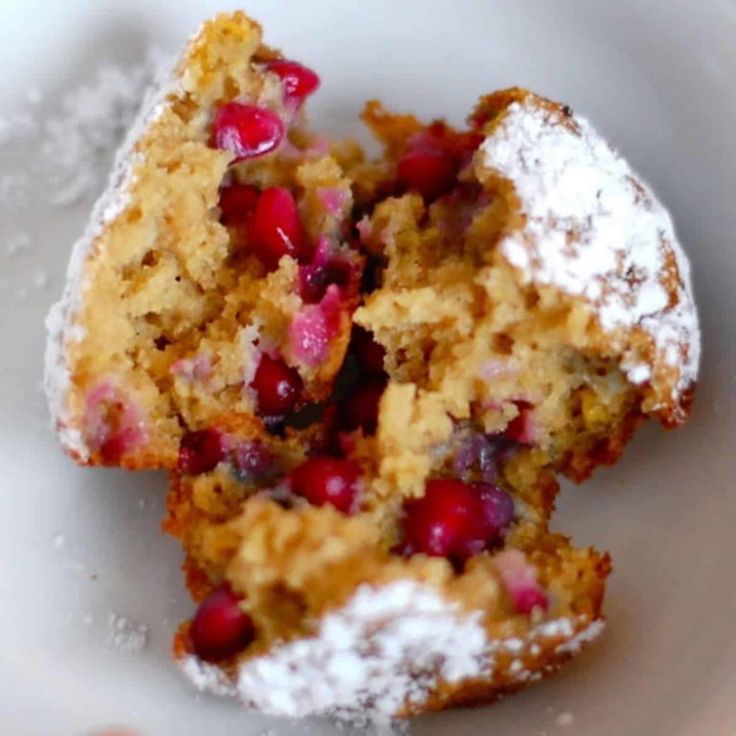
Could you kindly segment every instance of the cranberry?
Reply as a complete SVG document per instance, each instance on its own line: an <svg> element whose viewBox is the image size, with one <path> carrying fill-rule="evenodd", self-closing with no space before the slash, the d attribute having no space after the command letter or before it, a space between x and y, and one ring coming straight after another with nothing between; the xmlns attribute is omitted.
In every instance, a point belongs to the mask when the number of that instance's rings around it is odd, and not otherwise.
<svg viewBox="0 0 736 736"><path fill-rule="evenodd" d="M312 265L303 267L300 272L300 292L304 303L315 304L320 302L324 296L329 285L334 284L342 289L349 286L354 279L355 269L352 263L343 259L333 259L322 265Z"/></svg>
<svg viewBox="0 0 736 736"><path fill-rule="evenodd" d="M462 481L451 479L435 479L427 482L424 497L407 501L404 506L405 514L403 520L404 542L402 550L405 554L422 553L433 556L444 556L462 561L484 549L487 543L488 525L485 517L483 504L478 493Z"/></svg>
<svg viewBox="0 0 736 736"><path fill-rule="evenodd" d="M277 114L267 109L249 104L230 102L220 107L215 114L213 122L213 143L218 148L235 154L235 162L263 155L275 149L281 142L284 136L284 124Z"/></svg>
<svg viewBox="0 0 736 736"><path fill-rule="evenodd" d="M183 473L195 475L211 471L225 457L225 444L223 435L217 429L207 429L186 433L181 440L178 461L178 469Z"/></svg>
<svg viewBox="0 0 736 736"><path fill-rule="evenodd" d="M384 365L385 351L384 347L375 341L372 333L360 327L356 326L353 330L351 341L351 348L357 359L359 367L362 373L374 376L385 376Z"/></svg>
<svg viewBox="0 0 736 736"><path fill-rule="evenodd" d="M358 383L347 395L340 404L338 422L340 429L344 431L353 431L361 428L365 436L374 434L377 428L380 399L385 388L385 381L381 379L370 378L365 381Z"/></svg>
<svg viewBox="0 0 736 736"><path fill-rule="evenodd" d="M190 628L190 633L194 651L200 658L213 660L225 658L234 654L249 644L255 635L252 619L240 608L240 599L226 583L211 592L208 596L198 607Z"/></svg>
<svg viewBox="0 0 736 736"><path fill-rule="evenodd" d="M300 401L302 389L302 381L297 370L288 366L281 358L273 358L263 353L260 360L253 380L250 385L256 391L259 414L270 416L280 416L293 410Z"/></svg>
<svg viewBox="0 0 736 736"><path fill-rule="evenodd" d="M455 158L450 152L438 145L429 142L425 142L408 150L398 162L397 176L399 184L402 188L418 191L426 200L432 200L452 189L455 183L457 172L457 164Z"/></svg>
<svg viewBox="0 0 736 736"><path fill-rule="evenodd" d="M490 483L474 483L470 486L478 493L483 509L483 516L487 526L487 538L490 540L504 533L514 518L514 504L509 494L497 486Z"/></svg>
<svg viewBox="0 0 736 736"><path fill-rule="evenodd" d="M281 257L287 255L301 261L306 255L306 242L294 197L287 189L279 187L265 189L258 199L248 225L248 235L250 247L264 264L271 270L276 268Z"/></svg>
<svg viewBox="0 0 736 736"><path fill-rule="evenodd" d="M518 409L518 413L516 417L509 422L504 432L507 438L523 444L533 444L536 436L536 432L533 415L533 406L528 402L519 400L515 402Z"/></svg>
<svg viewBox="0 0 736 736"><path fill-rule="evenodd" d="M308 460L291 473L291 488L294 493L305 498L312 504L318 506L328 504L344 513L350 513L354 507L358 489L359 466L351 460L326 457L316 457Z"/></svg>
<svg viewBox="0 0 736 736"><path fill-rule="evenodd" d="M313 93L320 86L320 78L316 73L307 67L297 62L283 59L277 59L267 62L266 69L280 77L283 82L285 100L299 106L305 98Z"/></svg>
<svg viewBox="0 0 736 736"><path fill-rule="evenodd" d="M219 206L221 210L220 222L224 225L231 226L244 225L252 214L258 199L258 189L250 185L235 184L220 188Z"/></svg>

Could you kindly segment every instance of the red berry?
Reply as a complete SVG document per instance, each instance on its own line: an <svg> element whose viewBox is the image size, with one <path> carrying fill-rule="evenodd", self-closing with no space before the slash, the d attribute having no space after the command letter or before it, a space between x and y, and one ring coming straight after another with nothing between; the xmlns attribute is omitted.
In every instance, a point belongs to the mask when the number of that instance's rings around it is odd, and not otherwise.
<svg viewBox="0 0 736 736"><path fill-rule="evenodd" d="M486 534L489 541L504 533L513 520L514 512L514 504L509 494L497 486L490 483L474 483L470 485L478 495L482 503L484 521L488 525Z"/></svg>
<svg viewBox="0 0 736 736"><path fill-rule="evenodd" d="M227 584L223 584L212 592L198 607L190 628L190 634L194 651L200 658L213 660L225 658L235 654L250 643L255 635L252 619L240 608L240 599Z"/></svg>
<svg viewBox="0 0 736 736"><path fill-rule="evenodd" d="M178 469L183 473L195 475L208 472L215 468L219 462L223 460L225 455L225 444L223 435L217 429L207 429L186 433L183 437L180 444L178 463Z"/></svg>
<svg viewBox="0 0 736 736"><path fill-rule="evenodd" d="M376 432L378 422L379 402L385 388L385 381L381 379L370 378L356 385L342 401L339 407L339 416L338 420L340 429L344 431L353 431L361 428L365 436L371 435Z"/></svg>
<svg viewBox="0 0 736 736"><path fill-rule="evenodd" d="M263 155L275 149L281 142L284 136L284 125L280 117L271 110L249 104L230 102L220 107L215 114L213 122L213 143L215 147L235 154L234 162Z"/></svg>
<svg viewBox="0 0 736 736"><path fill-rule="evenodd" d="M518 413L516 417L509 422L504 432L506 437L522 444L533 444L536 437L536 428L534 423L533 410L533 406L528 402L519 400L515 402L518 409Z"/></svg>
<svg viewBox="0 0 736 736"><path fill-rule="evenodd" d="M320 86L320 78L316 73L307 67L297 62L283 59L276 59L271 61L266 65L266 69L280 77L284 85L284 97L287 102L292 102L298 105L302 103L304 99L315 91Z"/></svg>
<svg viewBox="0 0 736 736"><path fill-rule="evenodd" d="M384 368L385 348L375 340L372 333L358 326L353 329L351 340L351 348L357 359L361 372L374 376L384 376L385 372Z"/></svg>
<svg viewBox="0 0 736 736"><path fill-rule="evenodd" d="M360 474L360 467L352 460L327 457L316 457L308 460L294 470L291 475L291 486L292 492L304 498L312 504L318 506L328 504L344 513L349 513L353 510L358 490L358 478Z"/></svg>
<svg viewBox="0 0 736 736"><path fill-rule="evenodd" d="M451 479L428 480L423 498L409 500L405 504L405 515L403 521L404 540L403 551L408 554L421 553L433 556L444 556L462 561L484 549L487 543L488 526L484 516L484 510L479 494L462 481Z"/></svg>
<svg viewBox="0 0 736 736"><path fill-rule="evenodd" d="M334 259L322 265L312 265L303 267L300 273L300 293L304 303L315 304L320 302L324 296L329 285L334 284L341 288L348 287L355 278L355 268L350 261L339 259Z"/></svg>
<svg viewBox="0 0 736 736"><path fill-rule="evenodd" d="M260 360L253 380L250 385L256 391L259 414L267 416L280 416L292 411L297 405L301 397L302 387L302 381L300 375L295 369L290 367L280 358L272 358L264 353Z"/></svg>
<svg viewBox="0 0 736 736"><path fill-rule="evenodd" d="M301 261L308 255L306 251L306 241L299 217L297 206L293 196L286 188L272 187L263 191L258 199L248 226L248 238L251 249L269 270L275 270L281 257L287 255Z"/></svg>
<svg viewBox="0 0 736 736"><path fill-rule="evenodd" d="M220 188L219 206L221 210L220 222L225 226L243 225L247 222L255 207L259 194L256 186L235 184Z"/></svg>
<svg viewBox="0 0 736 736"><path fill-rule="evenodd" d="M450 152L439 146L425 141L420 145L409 149L398 162L397 176L399 184L402 188L418 191L425 199L432 200L452 189L456 181L457 165L455 158Z"/></svg>

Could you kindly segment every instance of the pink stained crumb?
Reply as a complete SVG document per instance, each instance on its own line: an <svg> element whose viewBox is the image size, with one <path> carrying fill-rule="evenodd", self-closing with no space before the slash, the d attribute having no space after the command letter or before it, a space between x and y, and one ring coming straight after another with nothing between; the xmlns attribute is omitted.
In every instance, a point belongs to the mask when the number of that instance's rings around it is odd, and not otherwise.
<svg viewBox="0 0 736 736"><path fill-rule="evenodd" d="M321 204L328 213L332 215L340 215L347 201L347 196L345 190L337 187L323 187L318 190L317 195Z"/></svg>
<svg viewBox="0 0 736 736"><path fill-rule="evenodd" d="M328 286L324 296L318 304L306 305L299 311L293 319L288 331L289 348L294 357L301 362L309 366L315 366L327 358L330 342L337 334L340 327L342 311L339 288L333 284Z"/></svg>
<svg viewBox="0 0 736 736"><path fill-rule="evenodd" d="M515 549L508 549L497 554L493 559L495 565L501 577L504 586L516 611L521 614L530 614L535 607L545 611L549 608L549 603L547 594L537 581L535 570L527 561L523 552Z"/></svg>
<svg viewBox="0 0 736 736"><path fill-rule="evenodd" d="M206 383L212 375L213 368L210 356L206 355L198 355L193 358L182 358L171 365L170 371L173 375L182 379L190 384L197 383Z"/></svg>
<svg viewBox="0 0 736 736"><path fill-rule="evenodd" d="M86 398L86 407L83 422L83 430L87 442L92 449L100 452L104 462L117 462L122 457L144 444L147 439L147 433L141 413L124 391L110 381L99 384L88 392Z"/></svg>

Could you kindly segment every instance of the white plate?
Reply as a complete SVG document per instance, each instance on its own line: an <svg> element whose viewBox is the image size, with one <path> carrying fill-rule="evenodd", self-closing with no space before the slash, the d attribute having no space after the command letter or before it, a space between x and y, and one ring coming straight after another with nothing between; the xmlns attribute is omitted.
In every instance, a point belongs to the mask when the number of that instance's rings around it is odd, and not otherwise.
<svg viewBox="0 0 736 736"><path fill-rule="evenodd" d="M693 3L688 0L590 0L316 1L252 1L248 10L265 23L267 39L320 70L325 84L312 109L317 122L336 133L357 132L356 115L364 99L377 95L393 107L460 120L480 93L517 82L567 102L587 114L653 184L672 211L693 264L705 342L702 380L690 426L669 436L653 427L641 432L618 468L601 471L587 489L565 491L556 524L582 541L612 550L615 566L607 606L609 628L604 638L555 679L492 707L421 718L411 727L414 735L495 733L512 736L564 733L601 736L732 736L736 729L736 504L733 497L736 466L734 315L736 311L736 138L736 5L730 0ZM0 733L81 735L108 724L126 724L148 736L257 734L270 726L276 736L305 733L306 727L245 714L229 701L196 697L167 656L173 626L191 610L178 569L179 547L158 532L165 477L78 469L62 455L48 429L40 388L44 313L60 291L69 245L82 228L89 202L68 209L48 206L42 193L50 171L30 173L37 195L27 206L0 204L0 463ZM63 93L90 76L100 61L133 62L152 41L173 48L219 7L215 2L6 0L0 4L1 117L19 110L18 97L30 83L44 92L43 114L53 118ZM148 647L132 654L108 644L108 617L114 612L148 627ZM29 149L19 149L1 158L0 178L27 173ZM6 243L20 232L29 233L34 246L12 258L5 255ZM329 725L312 721L308 733L333 733Z"/></svg>

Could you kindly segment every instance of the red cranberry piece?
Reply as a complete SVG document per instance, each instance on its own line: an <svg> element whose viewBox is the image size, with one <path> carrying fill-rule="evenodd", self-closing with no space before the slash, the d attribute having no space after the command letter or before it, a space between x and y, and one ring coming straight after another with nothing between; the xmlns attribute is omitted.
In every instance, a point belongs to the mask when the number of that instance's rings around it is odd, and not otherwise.
<svg viewBox="0 0 736 736"><path fill-rule="evenodd" d="M305 236L301 224L296 203L293 196L287 189L279 187L265 189L258 199L248 225L249 245L261 261L271 270L276 268L281 257L287 255L301 261L307 256Z"/></svg>
<svg viewBox="0 0 736 736"><path fill-rule="evenodd" d="M235 155L235 162L263 155L275 149L281 142L284 136L284 125L280 117L272 111L258 106L236 102L230 102L220 107L215 114L213 122L213 143L219 149L230 151Z"/></svg>
<svg viewBox="0 0 736 736"><path fill-rule="evenodd" d="M259 194L258 190L255 186L235 184L220 188L219 206L221 210L220 222L224 225L231 226L244 225L247 221L255 208Z"/></svg>
<svg viewBox="0 0 736 736"><path fill-rule="evenodd" d="M484 549L487 541L488 525L484 516L484 510L479 494L462 481L451 479L436 479L427 482L424 497L407 501L404 508L405 514L403 521L404 541L403 552L407 554L422 553L427 555L448 557L462 561Z"/></svg>
<svg viewBox="0 0 736 736"><path fill-rule="evenodd" d="M215 429L207 429L187 433L183 437L180 444L178 463L178 469L183 473L195 475L211 471L225 458L225 445L223 435Z"/></svg>
<svg viewBox="0 0 736 736"><path fill-rule="evenodd" d="M323 298L328 287L333 284L341 288L348 287L353 280L355 268L348 260L334 259L322 265L305 266L300 273L300 292L304 302L310 304L319 303Z"/></svg>
<svg viewBox="0 0 736 736"><path fill-rule="evenodd" d="M295 61L280 59L276 59L267 63L266 69L280 77L283 81L285 98L287 102L292 102L299 106L305 98L313 93L320 86L320 78L316 73L307 67Z"/></svg>
<svg viewBox="0 0 736 736"><path fill-rule="evenodd" d="M351 338L351 348L357 359L361 372L374 376L381 376L385 375L384 364L385 352L385 348L377 342L375 340L372 333L360 327L355 326Z"/></svg>
<svg viewBox="0 0 736 736"><path fill-rule="evenodd" d="M487 525L487 538L490 540L499 536L505 531L513 520L514 512L514 504L509 494L497 486L490 483L475 483L470 486L478 493L483 509L484 520Z"/></svg>
<svg viewBox="0 0 736 736"><path fill-rule="evenodd" d="M235 654L250 643L255 635L252 619L240 608L240 599L226 583L211 592L208 596L198 607L190 628L190 633L194 651L200 658L212 660L222 659Z"/></svg>
<svg viewBox="0 0 736 736"><path fill-rule="evenodd" d="M516 417L509 422L504 432L507 438L523 444L533 444L536 436L536 429L534 424L533 411L533 406L528 402L519 400L515 402L518 409L518 413Z"/></svg>
<svg viewBox="0 0 736 736"><path fill-rule="evenodd" d="M430 200L434 199L450 190L455 184L457 172L457 164L453 155L442 147L428 143L424 143L416 147L409 149L398 162L397 176L399 184L402 188L418 191L425 199Z"/></svg>
<svg viewBox="0 0 736 736"><path fill-rule="evenodd" d="M379 402L385 388L385 381L380 379L369 379L356 385L340 403L338 420L340 429L344 431L353 431L361 428L365 436L374 434L377 428L379 407Z"/></svg>
<svg viewBox="0 0 736 736"><path fill-rule="evenodd" d="M280 416L293 410L297 405L301 397L302 387L302 381L300 375L295 369L288 366L283 360L263 354L260 360L253 380L250 385L256 391L259 414L270 416Z"/></svg>
<svg viewBox="0 0 736 736"><path fill-rule="evenodd" d="M358 488L359 466L351 460L326 457L316 457L308 460L291 473L291 488L294 493L305 498L312 504L318 506L329 504L343 513L350 513L353 509L356 500Z"/></svg>

